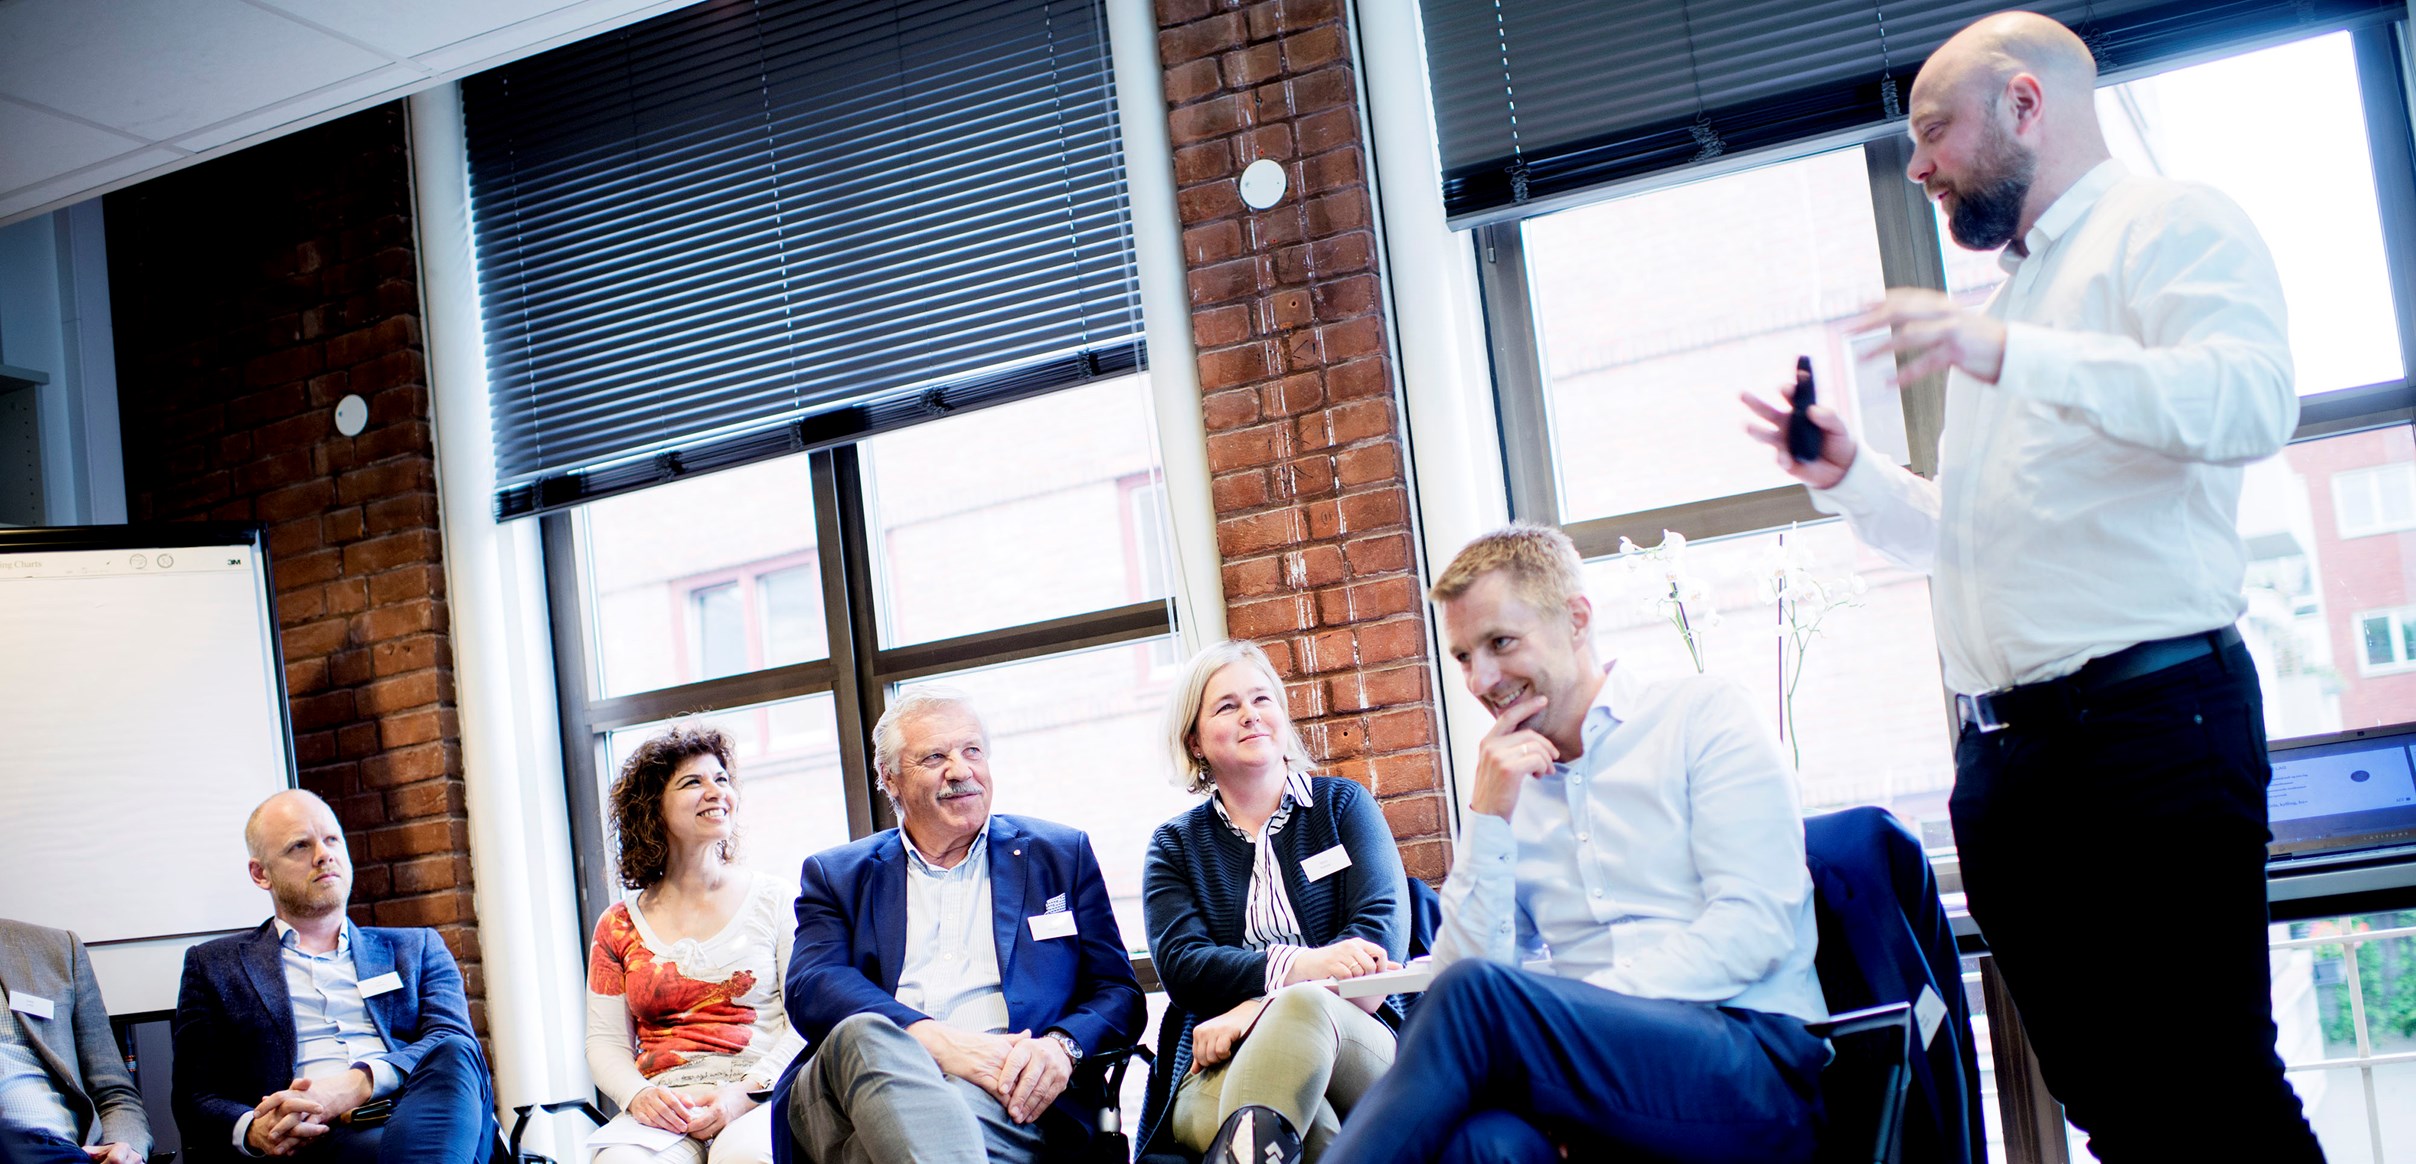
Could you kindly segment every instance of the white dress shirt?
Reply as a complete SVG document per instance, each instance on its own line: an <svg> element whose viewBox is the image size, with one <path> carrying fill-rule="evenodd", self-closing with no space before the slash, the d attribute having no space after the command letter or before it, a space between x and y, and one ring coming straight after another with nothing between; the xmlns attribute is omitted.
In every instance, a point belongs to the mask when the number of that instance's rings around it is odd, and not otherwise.
<svg viewBox="0 0 2416 1164"><path fill-rule="evenodd" d="M1288 821L1295 806L1313 805L1313 788L1306 773L1290 772L1276 808L1254 837L1233 822L1218 794L1211 792L1210 801L1222 824L1253 844L1254 854L1251 879L1246 893L1244 939L1248 948L1265 950L1268 954L1264 982L1268 995L1286 986L1291 966L1306 949L1294 908L1290 901L1272 841Z"/></svg>
<svg viewBox="0 0 2416 1164"><path fill-rule="evenodd" d="M1582 756L1526 784L1509 821L1476 812L1466 816L1457 861L1442 890L1443 916L1433 953L1440 964L1472 956L1515 965L1525 956L1548 951L1551 973L1636 997L1744 1007L1817 1022L1827 1011L1813 966L1817 928L1795 780L1741 688L1726 679L1698 675L1648 684L1613 666L1585 717Z"/></svg>
<svg viewBox="0 0 2416 1164"><path fill-rule="evenodd" d="M17 1011L0 1011L0 1118L20 1128L50 1132L71 1142L80 1142L78 1122L47 1067L34 1052L33 1038Z"/></svg>
<svg viewBox="0 0 2416 1164"><path fill-rule="evenodd" d="M907 851L907 910L904 960L894 997L901 1003L962 1031L1003 1035L1008 1029L1009 1016L998 963L985 823L962 862L943 870L926 860L902 828L899 839Z"/></svg>
<svg viewBox="0 0 2416 1164"><path fill-rule="evenodd" d="M295 1027L297 1059L295 1077L316 1080L341 1074L357 1066L371 1074L373 1100L390 1094L400 1085L400 1072L382 1056L390 1050L369 1013L353 957L354 926L346 920L333 950L316 955L299 949L297 930L280 918L273 921L280 943L280 955ZM234 1124L233 1141L246 1155L254 1155L245 1139L254 1113L247 1113Z"/></svg>
<svg viewBox="0 0 2416 1164"><path fill-rule="evenodd" d="M2298 416L2282 295L2272 258L2244 212L2210 187L2136 175L2108 160L2074 183L2000 261L2010 274L1985 307L2009 332L1997 385L1950 372L1936 483L1924 481L1863 447L1835 489L1811 491L1816 507L1845 515L1864 544L1905 568L1933 573L1935 622L1946 683L1967 694L2060 677L2095 658L2137 643L2221 628L2244 614L2245 547L2235 525L2243 465L2274 454L2289 440Z"/></svg>

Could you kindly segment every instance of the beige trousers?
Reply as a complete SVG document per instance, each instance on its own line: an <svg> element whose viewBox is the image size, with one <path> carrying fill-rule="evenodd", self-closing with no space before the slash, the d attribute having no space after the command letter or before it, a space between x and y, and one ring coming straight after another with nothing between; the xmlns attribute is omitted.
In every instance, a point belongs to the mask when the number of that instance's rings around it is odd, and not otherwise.
<svg viewBox="0 0 2416 1164"><path fill-rule="evenodd" d="M1338 1131L1340 1121L1392 1062L1395 1051L1395 1035L1383 1022L1319 985L1297 984L1274 994L1240 1047L1226 1063L1190 1075L1176 1088L1170 1116L1176 1141L1194 1152L1203 1152L1232 1111L1253 1104L1274 1108L1302 1132L1305 1160L1315 1162Z"/></svg>

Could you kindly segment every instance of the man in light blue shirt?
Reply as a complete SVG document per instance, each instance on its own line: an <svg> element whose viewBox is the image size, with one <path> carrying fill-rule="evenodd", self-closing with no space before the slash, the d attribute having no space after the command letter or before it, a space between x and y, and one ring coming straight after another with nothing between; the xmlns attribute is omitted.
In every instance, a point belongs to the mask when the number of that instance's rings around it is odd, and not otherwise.
<svg viewBox="0 0 2416 1164"><path fill-rule="evenodd" d="M339 1161L419 1161L473 1164L490 1154L496 1132L487 1070L471 1029L459 970L439 935L425 928L357 928L346 917L352 874L343 832L324 800L295 789L272 796L255 810L246 826L250 877L272 895L276 915L254 931L201 944L188 953L174 1024L173 1104L189 1158L207 1163L268 1155Z"/></svg>
<svg viewBox="0 0 2416 1164"><path fill-rule="evenodd" d="M1817 929L1794 778L1736 686L1702 675L1653 684L1595 658L1578 553L1559 530L1519 525L1484 536L1462 551L1433 587L1450 653L1497 723L1484 739L1434 954L1449 965L1410 1018L1394 1068L1348 1119L1328 1161L1537 1160L1616 1158L1773 1162L1810 1159L1826 1045L1804 1027L1826 1015L1813 963Z"/></svg>

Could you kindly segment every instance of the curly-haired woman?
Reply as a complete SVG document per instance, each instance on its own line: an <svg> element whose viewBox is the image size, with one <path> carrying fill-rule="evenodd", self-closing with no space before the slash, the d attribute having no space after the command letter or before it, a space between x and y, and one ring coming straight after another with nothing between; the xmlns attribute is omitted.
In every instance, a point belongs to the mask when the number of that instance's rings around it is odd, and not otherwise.
<svg viewBox="0 0 2416 1164"><path fill-rule="evenodd" d="M763 1101L803 1044L786 1017L780 990L794 935L788 897L777 880L733 867L740 793L727 736L709 727L681 723L648 738L625 762L609 794L620 880L636 894L606 911L598 923L590 950L587 1061L598 1086L624 1110L596 1136L595 1164L734 1164L770 1161L773 1115Z"/></svg>

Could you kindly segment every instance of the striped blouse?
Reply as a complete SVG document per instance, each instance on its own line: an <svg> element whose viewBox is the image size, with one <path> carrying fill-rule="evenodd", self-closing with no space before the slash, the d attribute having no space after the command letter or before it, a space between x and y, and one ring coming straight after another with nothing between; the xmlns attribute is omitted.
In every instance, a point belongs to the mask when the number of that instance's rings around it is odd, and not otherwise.
<svg viewBox="0 0 2416 1164"><path fill-rule="evenodd" d="M1285 888L1274 846L1268 843L1288 821L1295 804L1305 806L1314 804L1309 777L1300 771L1288 774L1283 797L1256 837L1234 824L1222 801L1221 794L1211 794L1210 801L1224 826L1254 845L1255 856L1246 900L1244 938L1249 947L1267 951L1265 989L1270 995L1285 986L1291 966L1306 949L1297 916Z"/></svg>

